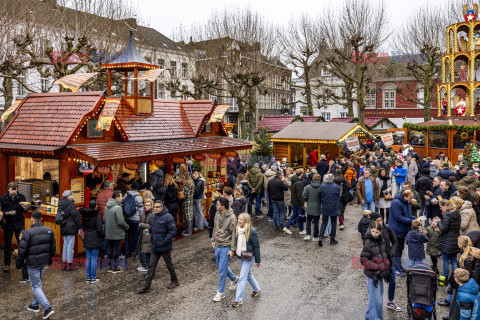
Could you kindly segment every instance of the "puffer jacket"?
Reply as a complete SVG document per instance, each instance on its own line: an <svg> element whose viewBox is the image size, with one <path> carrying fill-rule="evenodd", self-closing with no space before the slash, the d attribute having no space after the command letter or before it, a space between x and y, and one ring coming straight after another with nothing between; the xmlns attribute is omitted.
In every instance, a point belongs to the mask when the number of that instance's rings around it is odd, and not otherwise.
<svg viewBox="0 0 480 320"><path fill-rule="evenodd" d="M475 176L467 176L457 182L457 187L462 186L470 187L469 186L474 184L475 188L480 188L480 181L475 178Z"/></svg>
<svg viewBox="0 0 480 320"><path fill-rule="evenodd" d="M265 172L263 180L263 184L264 190L267 190L268 182L275 176L275 172L270 169L269 169Z"/></svg>
<svg viewBox="0 0 480 320"><path fill-rule="evenodd" d="M321 209L322 215L329 216L339 216L340 214L339 204L340 194L340 189L336 183L332 182L328 182L322 184L320 188L321 205Z"/></svg>
<svg viewBox="0 0 480 320"><path fill-rule="evenodd" d="M195 188L193 196L193 199L197 199L196 200L205 198L204 197L205 193L204 185L205 181L203 178L199 177L198 179L194 180L195 184Z"/></svg>
<svg viewBox="0 0 480 320"><path fill-rule="evenodd" d="M304 203L304 201L302 195L304 188L303 184L301 179L300 179L295 175L294 175L291 180L291 202L292 206L303 207Z"/></svg>
<svg viewBox="0 0 480 320"><path fill-rule="evenodd" d="M243 196L239 198L234 198L232 206L233 211L236 217L240 216L238 215L245 212L246 212L247 198L246 200L245 196Z"/></svg>
<svg viewBox="0 0 480 320"><path fill-rule="evenodd" d="M469 201L465 201L460 210L461 220L460 233L461 235L465 235L470 232L475 230L480 231L480 228L478 224L476 215L474 210L472 207L472 203Z"/></svg>
<svg viewBox="0 0 480 320"><path fill-rule="evenodd" d="M477 315L479 311L479 306L478 302L479 294L479 286L474 279L470 279L469 281L458 288L456 299L460 310L460 320L477 319Z"/></svg>
<svg viewBox="0 0 480 320"><path fill-rule="evenodd" d="M142 215L141 220L139 226L140 233L143 233L144 230L148 230L150 227L150 220L154 213L152 208L151 210L147 211ZM141 234L142 240L140 253L152 253L151 243L152 244L151 238L151 234L145 235L147 234L143 234L142 236Z"/></svg>
<svg viewBox="0 0 480 320"><path fill-rule="evenodd" d="M104 189L97 197L97 206L99 209L102 220L104 220L103 215L104 217L105 208L108 201L108 200L112 198L113 194L114 191L112 189L108 188L109 189Z"/></svg>
<svg viewBox="0 0 480 320"><path fill-rule="evenodd" d="M408 246L408 255L409 259L416 260L421 260L425 259L424 243L427 243L429 240L425 233L420 230L411 230L406 237L406 243Z"/></svg>
<svg viewBox="0 0 480 320"><path fill-rule="evenodd" d="M350 186L352 183L352 179L354 179L355 173L355 172L354 168L350 167L349 167L345 173L344 175L345 179L349 182Z"/></svg>
<svg viewBox="0 0 480 320"><path fill-rule="evenodd" d="M178 200L177 196L178 192L177 187L172 183L165 187L166 189L164 200L164 204L167 208L168 209L170 214L174 217L174 220L177 216L178 210Z"/></svg>
<svg viewBox="0 0 480 320"><path fill-rule="evenodd" d="M151 174L151 185L156 193L160 193L161 191L161 187L163 186L164 182L164 172L162 168L159 168Z"/></svg>
<svg viewBox="0 0 480 320"><path fill-rule="evenodd" d="M65 224L60 226L60 232L62 236L71 235L76 235L81 225L80 224L79 214L76 207L74 199L70 199L67 197L63 197L59 202L58 206L59 210L63 210L65 214L65 218L66 222Z"/></svg>
<svg viewBox="0 0 480 320"><path fill-rule="evenodd" d="M256 194L261 194L262 192L263 180L263 176L259 168L255 167L253 167L247 174L246 179L247 179L249 183L251 188L254 189Z"/></svg>
<svg viewBox="0 0 480 320"><path fill-rule="evenodd" d="M87 249L97 249L101 248L104 244L104 237L105 237L102 220L99 214L98 210L86 208L82 208L80 211L80 215L82 216L82 222L81 226L85 233L83 242L83 246Z"/></svg>
<svg viewBox="0 0 480 320"><path fill-rule="evenodd" d="M432 191L433 193L433 179L429 178L431 177L427 175L422 175L417 181L415 187L415 189L419 194L423 202L425 200L425 196L427 191Z"/></svg>
<svg viewBox="0 0 480 320"><path fill-rule="evenodd" d="M460 234L461 217L459 210L452 211L454 212L447 211L442 220L438 223L438 227L439 227L442 233L440 241L440 249L442 253L453 254L460 252L457 241Z"/></svg>
<svg viewBox="0 0 480 320"><path fill-rule="evenodd" d="M121 204L118 200L111 198L107 203L104 216L105 224L105 229L106 239L111 240L121 240L125 238L125 232L128 228L128 224L125 222L122 209Z"/></svg>
<svg viewBox="0 0 480 320"><path fill-rule="evenodd" d="M401 194L397 194L391 204L390 211L390 215L388 223L394 232L397 238L405 238L407 234L411 228L411 223L415 218L411 212L411 204L402 197Z"/></svg>
<svg viewBox="0 0 480 320"><path fill-rule="evenodd" d="M390 274L390 261L388 256L388 252L385 240L381 235L376 238L375 239L369 231L365 235L364 245L360 257L361 264L365 267L364 272L367 277L373 278L376 273L380 279L387 279Z"/></svg>
<svg viewBox="0 0 480 320"><path fill-rule="evenodd" d="M305 187L302 194L303 200L307 203L306 214L313 216L321 216L321 204L320 199L321 185L320 181L314 180L311 184Z"/></svg>
<svg viewBox="0 0 480 320"><path fill-rule="evenodd" d="M395 167L393 174L396 183L401 183L403 184L406 180L407 174L408 176L408 172L407 168L403 167ZM397 175L398 173L398 177Z"/></svg>
<svg viewBox="0 0 480 320"><path fill-rule="evenodd" d="M150 219L150 225L149 232L151 235L152 246L151 244L152 252L157 253L165 253L173 250L173 241L177 233L176 224L172 216L168 213L168 209L164 206L162 210L159 214L154 214Z"/></svg>
<svg viewBox="0 0 480 320"><path fill-rule="evenodd" d="M427 246L426 253L431 256L437 257L441 255L440 246L441 231L435 231L433 227L430 225L427 229L427 236L429 239Z"/></svg>
<svg viewBox="0 0 480 320"><path fill-rule="evenodd" d="M31 228L24 231L19 244L18 253L16 264L16 269L21 269L25 265L31 267L36 267L45 266L51 264L56 251L56 245L54 233L52 229L43 225L40 221L31 225Z"/></svg>

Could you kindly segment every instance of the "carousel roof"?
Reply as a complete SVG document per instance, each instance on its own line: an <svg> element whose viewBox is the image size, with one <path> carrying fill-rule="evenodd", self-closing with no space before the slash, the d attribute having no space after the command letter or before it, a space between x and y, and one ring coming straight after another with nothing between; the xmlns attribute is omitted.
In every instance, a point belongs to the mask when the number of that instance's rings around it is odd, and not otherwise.
<svg viewBox="0 0 480 320"><path fill-rule="evenodd" d="M150 64L150 62L146 61L140 54L137 49L134 42L133 36L133 32L131 31L130 30L130 35L128 43L126 47L122 53L113 61L112 60L111 64L116 64L131 63L135 62L137 63Z"/></svg>

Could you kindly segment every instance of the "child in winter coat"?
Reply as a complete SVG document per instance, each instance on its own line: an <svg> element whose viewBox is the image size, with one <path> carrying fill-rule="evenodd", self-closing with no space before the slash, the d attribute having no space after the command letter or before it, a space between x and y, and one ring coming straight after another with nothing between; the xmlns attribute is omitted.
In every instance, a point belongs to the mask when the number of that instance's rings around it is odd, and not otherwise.
<svg viewBox="0 0 480 320"><path fill-rule="evenodd" d="M408 254L410 262L409 264L409 268L413 267L415 264L422 263L425 258L424 242L426 244L429 240L425 233L421 229L421 221L417 220L412 220L412 230L407 234L406 239L406 243L408 246Z"/></svg>
<svg viewBox="0 0 480 320"><path fill-rule="evenodd" d="M240 213L246 212L247 199L246 199L244 195L241 187L237 187L234 191L234 197L232 207L234 213L236 217L238 217Z"/></svg>
<svg viewBox="0 0 480 320"><path fill-rule="evenodd" d="M437 264L438 258L441 257L440 242L441 232L437 225L435 228L431 225L427 228L427 236L429 240L427 244L427 248L426 253L429 255L432 262L432 269L437 273L438 273L438 269ZM437 217L433 219L433 222L438 222L440 219Z"/></svg>
<svg viewBox="0 0 480 320"><path fill-rule="evenodd" d="M371 221L371 217L372 211L368 210L364 210L362 213L363 217L361 219L358 224L358 230L361 235L362 242L362 244L365 239L365 234L368 229L370 226Z"/></svg>
<svg viewBox="0 0 480 320"><path fill-rule="evenodd" d="M477 319L478 307L479 289L478 285L472 277L471 279L467 270L461 268L457 268L454 272L455 281L459 286L457 293L457 302L459 306L460 310L460 320L473 320Z"/></svg>

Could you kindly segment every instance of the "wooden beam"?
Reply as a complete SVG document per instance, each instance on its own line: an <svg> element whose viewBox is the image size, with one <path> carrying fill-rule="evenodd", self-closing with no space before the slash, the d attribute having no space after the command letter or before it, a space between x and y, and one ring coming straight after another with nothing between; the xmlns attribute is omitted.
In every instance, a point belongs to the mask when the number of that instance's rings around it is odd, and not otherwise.
<svg viewBox="0 0 480 320"><path fill-rule="evenodd" d="M287 143L288 154L287 156L288 162L291 166L292 163L291 156L291 147L290 143Z"/></svg>
<svg viewBox="0 0 480 320"><path fill-rule="evenodd" d="M138 79L138 68L134 68L134 105L135 113L138 114Z"/></svg>
<svg viewBox="0 0 480 320"><path fill-rule="evenodd" d="M8 180L8 157L5 153L0 153L0 194L4 194L8 191L6 187L9 181Z"/></svg>
<svg viewBox="0 0 480 320"><path fill-rule="evenodd" d="M303 169L306 170L306 146L304 143L303 148Z"/></svg>
<svg viewBox="0 0 480 320"><path fill-rule="evenodd" d="M112 91L111 90L111 69L108 69L107 72L108 81L107 88L108 86L108 91L107 91L109 96L110 96Z"/></svg>
<svg viewBox="0 0 480 320"><path fill-rule="evenodd" d="M15 181L15 174L16 176L15 167L15 156L9 156L7 157L8 175L8 182L12 182Z"/></svg>

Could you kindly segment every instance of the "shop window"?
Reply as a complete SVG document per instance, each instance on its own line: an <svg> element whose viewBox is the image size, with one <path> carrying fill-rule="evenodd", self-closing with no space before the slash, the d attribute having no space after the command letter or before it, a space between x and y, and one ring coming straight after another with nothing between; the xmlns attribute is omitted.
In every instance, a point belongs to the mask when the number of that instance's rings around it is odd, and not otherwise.
<svg viewBox="0 0 480 320"><path fill-rule="evenodd" d="M453 145L454 143L454 149L464 149L466 143L473 140L473 131L471 132L461 131L460 129L454 136L454 140Z"/></svg>
<svg viewBox="0 0 480 320"><path fill-rule="evenodd" d="M448 148L448 136L447 132L430 132L429 135L429 147L434 148Z"/></svg>
<svg viewBox="0 0 480 320"><path fill-rule="evenodd" d="M97 130L96 127L98 120L89 120L88 123L88 130L87 134L89 138L99 138L103 137L103 131L101 130Z"/></svg>
<svg viewBox="0 0 480 320"><path fill-rule="evenodd" d="M403 145L405 140L405 135L403 134L394 134L393 137L393 144L396 145Z"/></svg>
<svg viewBox="0 0 480 320"><path fill-rule="evenodd" d="M408 143L411 145L421 146L425 146L425 136L423 132L419 131L410 131L408 135ZM402 144L404 143L399 143Z"/></svg>

